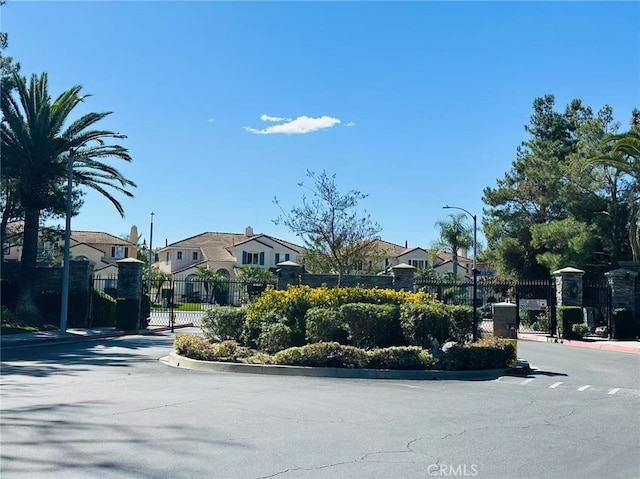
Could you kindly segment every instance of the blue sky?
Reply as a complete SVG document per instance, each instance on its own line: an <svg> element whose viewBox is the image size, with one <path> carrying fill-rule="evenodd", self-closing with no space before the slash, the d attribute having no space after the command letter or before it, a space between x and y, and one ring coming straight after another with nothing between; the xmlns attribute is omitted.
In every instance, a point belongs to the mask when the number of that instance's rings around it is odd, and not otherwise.
<svg viewBox="0 0 640 479"><path fill-rule="evenodd" d="M271 222L281 213L272 200L276 195L285 209L300 203L303 190L297 186L308 170L335 174L340 190L356 189L370 195L360 204L382 228L382 239L411 246L428 246L439 236L434 222L446 218L445 204L460 206L482 217L482 189L494 185L510 169L536 97L554 93L559 110L576 97L596 110L609 103L617 119L626 127L632 108L640 106L640 4L636 2L391 2L30 2L11 0L1 10L2 30L9 32L9 54L21 63L23 75L48 71L52 96L80 83L92 95L77 112L114 111L102 126L125 134L134 162L120 165L123 172L138 185L134 199L123 199L126 215L123 220L106 199L89 192L80 215L72 220L72 229L126 234L134 223L148 240L150 213L154 212L154 246L174 242L205 231L242 232L245 227L297 242L290 231Z"/></svg>

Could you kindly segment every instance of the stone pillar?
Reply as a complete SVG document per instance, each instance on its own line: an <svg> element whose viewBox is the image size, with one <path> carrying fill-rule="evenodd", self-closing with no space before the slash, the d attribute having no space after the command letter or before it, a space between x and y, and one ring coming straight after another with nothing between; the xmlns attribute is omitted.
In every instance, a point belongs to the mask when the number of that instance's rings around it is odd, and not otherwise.
<svg viewBox="0 0 640 479"><path fill-rule="evenodd" d="M125 330L136 330L140 328L140 320L142 293L143 262L133 258L127 258L116 262L118 269L117 296L116 329Z"/></svg>
<svg viewBox="0 0 640 479"><path fill-rule="evenodd" d="M631 335L635 336L640 329L640 319L636 307L636 290L637 284L636 279L639 273L625 269L618 269L604 273L611 288L611 300L612 314L614 309L623 308L630 311L633 322L632 331L625 336ZM613 329L616 330L617 325L613 324ZM616 331L614 331L614 337L617 337Z"/></svg>
<svg viewBox="0 0 640 479"><path fill-rule="evenodd" d="M286 290L289 284L295 286L300 284L299 276L304 272L304 269L298 264L292 261L285 261L277 264L277 274L278 280L276 289L281 290Z"/></svg>
<svg viewBox="0 0 640 479"><path fill-rule="evenodd" d="M583 307L583 279L584 271L571 267L566 267L552 273L555 278L556 294L556 306L574 306Z"/></svg>
<svg viewBox="0 0 640 479"><path fill-rule="evenodd" d="M414 292L414 279L416 268L412 266L405 263L401 263L391 268L392 272L393 280L393 286L396 291L403 290L410 292Z"/></svg>

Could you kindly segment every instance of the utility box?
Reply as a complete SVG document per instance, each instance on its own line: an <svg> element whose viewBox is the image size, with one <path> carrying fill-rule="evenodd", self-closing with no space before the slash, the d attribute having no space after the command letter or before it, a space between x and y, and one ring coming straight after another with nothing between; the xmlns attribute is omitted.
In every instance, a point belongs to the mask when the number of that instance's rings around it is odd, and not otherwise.
<svg viewBox="0 0 640 479"><path fill-rule="evenodd" d="M493 303L493 334L495 338L517 339L517 308L516 304L503 302L502 303Z"/></svg>

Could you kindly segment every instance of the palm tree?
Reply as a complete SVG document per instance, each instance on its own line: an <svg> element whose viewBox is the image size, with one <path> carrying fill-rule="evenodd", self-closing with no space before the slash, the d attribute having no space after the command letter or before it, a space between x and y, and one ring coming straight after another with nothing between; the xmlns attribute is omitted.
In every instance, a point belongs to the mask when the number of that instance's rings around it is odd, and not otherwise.
<svg viewBox="0 0 640 479"><path fill-rule="evenodd" d="M640 196L638 196L638 190L640 187L640 131L635 124L630 131L620 134L608 135L602 140L601 145L604 149L608 149L607 153L601 154L587 160L586 167L596 164L600 164L606 167L614 168L631 176L635 181L635 195L630 206L630 214L629 237L630 244L634 261L640 261ZM633 116L638 116L635 110Z"/></svg>
<svg viewBox="0 0 640 479"><path fill-rule="evenodd" d="M208 302L213 303L215 292L224 291L228 279L222 274L204 267L197 267L196 279L202 282Z"/></svg>
<svg viewBox="0 0 640 479"><path fill-rule="evenodd" d="M40 77L33 75L28 84L26 79L14 72L15 93L3 91L0 97L0 106L2 111L1 142L2 176L15 180L17 196L24 211L23 247L16 312L25 320L39 320L40 316L35 303L34 284L39 225L41 212L60 202L66 193L65 182L70 151L74 150L73 167L73 181L78 186L85 186L97 191L108 199L123 217L123 207L109 190L114 190L129 197L134 195L126 188L137 186L125 177L115 168L99 160L106 158L116 158L131 162L128 150L120 145L106 145L105 140L122 139L127 137L107 130L89 129L112 112L89 113L69 123L71 112L89 96L81 94L82 86L74 86L52 101L48 91L47 73L43 73Z"/></svg>
<svg viewBox="0 0 640 479"><path fill-rule="evenodd" d="M440 231L440 237L435 246L439 249L452 255L453 267L453 273L454 279L457 279L458 258L458 251L461 249L469 249L473 244L473 235L472 228L467 226L465 220L466 216L462 213L449 215L450 220L441 220L436 222L436 226Z"/></svg>

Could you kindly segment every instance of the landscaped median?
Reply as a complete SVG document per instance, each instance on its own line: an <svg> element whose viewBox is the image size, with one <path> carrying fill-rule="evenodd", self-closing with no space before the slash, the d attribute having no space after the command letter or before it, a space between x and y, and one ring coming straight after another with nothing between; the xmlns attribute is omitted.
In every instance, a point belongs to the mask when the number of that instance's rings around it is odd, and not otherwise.
<svg viewBox="0 0 640 479"><path fill-rule="evenodd" d="M283 291L269 289L255 302L245 308L219 307L206 312L202 324L204 337L195 335L177 335L175 341L175 351L168 361L175 366L217 370L322 376L432 379L447 372L448 376L479 377L478 371L516 372L515 347L508 341L490 338L470 343L473 310L469 307L446 305L423 293L411 293L380 289L348 288L313 288L299 286Z"/></svg>

